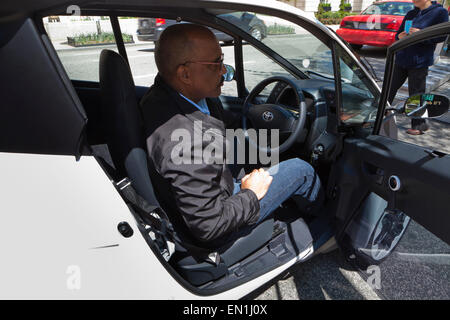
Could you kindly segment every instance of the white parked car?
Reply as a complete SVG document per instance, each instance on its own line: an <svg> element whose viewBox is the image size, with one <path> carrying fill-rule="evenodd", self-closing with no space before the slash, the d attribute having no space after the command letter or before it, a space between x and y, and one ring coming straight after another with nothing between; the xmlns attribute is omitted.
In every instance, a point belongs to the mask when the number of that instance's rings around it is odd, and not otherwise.
<svg viewBox="0 0 450 320"><path fill-rule="evenodd" d="M73 1L83 16L108 16L115 35L120 35L118 15L125 17L156 17L201 23L233 36L234 89L221 96L223 106L240 117L244 108L259 108L257 112L243 115L252 123L266 111L284 109L289 116L275 121L293 121L294 127L284 138L280 157L297 156L313 163L326 189L325 217L316 218L294 212L289 203L279 208L280 214L262 223L250 234L221 248L200 248L174 223L170 229L171 214L158 207L157 192L164 192L148 178L145 144L131 145L127 137L139 135L137 141L145 141L136 125L138 101L149 87L133 85L133 77L119 61L107 61L98 67L100 52L76 50L70 59L48 37L42 18L67 14L67 0L40 1L4 1L0 10L0 78L0 161L1 193L0 209L2 220L0 278L0 298L77 299L241 299L297 264L338 247L360 267L381 263L395 248L411 217L446 242L450 242L449 213L446 195L450 194L450 158L418 146L401 142L379 134L384 124L388 84L381 90L355 54L335 33L299 9L277 1L191 0L155 0ZM259 16L267 25L267 36L260 41L225 18L236 12L250 12ZM449 24L419 32L389 48L387 60L392 62L395 51L427 37L448 35ZM117 37L114 49L132 66L134 59ZM92 81L83 80L77 75L98 74L98 69L108 75ZM121 102L118 97L132 87L137 98ZM251 90L262 81L275 84L268 90ZM449 98L436 96L446 110ZM92 60L97 61L90 67L81 67ZM387 71L392 72L392 63L387 63ZM136 197L144 198L144 206Z"/></svg>

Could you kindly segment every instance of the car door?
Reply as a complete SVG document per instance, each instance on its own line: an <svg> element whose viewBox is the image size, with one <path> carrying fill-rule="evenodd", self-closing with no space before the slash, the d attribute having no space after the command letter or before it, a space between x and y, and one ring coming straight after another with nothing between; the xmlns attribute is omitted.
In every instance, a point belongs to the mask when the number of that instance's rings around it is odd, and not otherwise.
<svg viewBox="0 0 450 320"><path fill-rule="evenodd" d="M449 37L450 23L443 23L410 35L387 48L383 87L380 99L373 99L372 109L363 107L361 103L353 106L346 96L344 83L338 99L340 106L339 132L344 136L341 155L333 166L327 192L333 204L337 223L336 238L347 259L363 269L381 263L392 253L404 234L409 224L419 225L436 236L446 254L450 240L450 211L447 198L450 193L450 160L448 145L450 141L450 121L447 113L436 119L427 119L430 130L419 136L410 136L405 132L410 126L410 118L405 117L405 111L400 109L405 105L410 93L415 94L426 93L430 96L439 96L445 101L450 97L449 90L448 69L443 71L449 60L444 55L438 56L442 46ZM403 50L411 54L425 46L435 48L433 65L429 66L425 92L411 92L415 89L402 87L398 90L391 108L387 101L393 82L395 66L405 62L396 59L397 53ZM337 57L343 61L336 68L340 77L345 78L345 68L352 74L351 65L346 66L346 54L338 52ZM422 57L412 56L416 66L420 66ZM425 248L426 253L432 252L434 248Z"/></svg>

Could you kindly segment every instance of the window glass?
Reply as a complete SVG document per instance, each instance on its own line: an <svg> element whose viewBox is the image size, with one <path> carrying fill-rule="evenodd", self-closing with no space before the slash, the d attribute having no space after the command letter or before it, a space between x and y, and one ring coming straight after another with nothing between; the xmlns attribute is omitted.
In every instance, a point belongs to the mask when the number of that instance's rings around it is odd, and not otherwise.
<svg viewBox="0 0 450 320"><path fill-rule="evenodd" d="M450 99L450 67L449 38L447 34L447 36L428 39L410 46L396 54L391 88L388 100L393 108L405 108L402 112L398 112L394 117L386 116L382 125L382 130L390 132L389 137L445 153L450 155L450 115L446 107L447 99Z"/></svg>
<svg viewBox="0 0 450 320"><path fill-rule="evenodd" d="M372 82L355 62L343 48L337 46L337 54L339 61L341 78L342 96L342 109L340 113L340 118L343 123L350 124L360 124L365 123L370 126L374 123L377 115L379 94L375 86Z"/></svg>
<svg viewBox="0 0 450 320"><path fill-rule="evenodd" d="M126 43L125 45L130 66L134 81L136 86L151 86L158 72L155 61L154 56L155 43L159 38L162 32L168 27L177 23L175 20L160 18L138 17L119 17L119 23L123 34L132 34L134 39L133 43ZM220 42L224 56L224 63L235 67L234 58L234 53L233 38L226 34L215 29L211 29L214 33L216 37ZM225 82L222 88L222 95L237 96L237 88L235 80L230 82ZM183 21L179 23L188 23Z"/></svg>
<svg viewBox="0 0 450 320"><path fill-rule="evenodd" d="M387 3L373 4L371 5L365 10L360 14L365 15L380 14L385 15L399 15L404 16L409 11L415 8L413 3L403 2L385 2Z"/></svg>
<svg viewBox="0 0 450 320"><path fill-rule="evenodd" d="M236 68L235 63L234 48L234 44L224 44L226 43L222 44L222 51L224 54L224 64L232 65L235 70ZM237 82L234 80L230 82L224 82L224 84L222 88L222 95L227 96L232 96L234 97L238 95L237 92Z"/></svg>
<svg viewBox="0 0 450 320"><path fill-rule="evenodd" d="M282 76L292 76L287 71L274 61L249 44L243 44L243 56L244 76L246 88L250 91L260 82L268 78L268 77L281 75ZM261 95L269 95L273 85L268 85L261 93Z"/></svg>
<svg viewBox="0 0 450 320"><path fill-rule="evenodd" d="M154 58L154 41L156 41L155 37L157 32L154 30L159 29L167 22L163 19L148 18L128 17L119 17L119 23L122 33L133 35L133 42L127 43L124 41L128 59L133 78L136 86L151 86L157 73L157 70Z"/></svg>
<svg viewBox="0 0 450 320"><path fill-rule="evenodd" d="M51 16L43 19L44 26L51 41L70 79L76 80L99 81L99 64L100 54L103 49L107 49L117 51L111 24L109 17L99 16ZM130 35L124 35L124 38L130 39Z"/></svg>
<svg viewBox="0 0 450 320"><path fill-rule="evenodd" d="M313 72L333 77L333 72L331 50L316 37L308 31L297 25L289 21L273 16L244 12L240 12L240 18L235 18L238 13L230 14L222 14L217 17L227 21L237 26L264 44L287 60L300 70L304 72ZM268 68L261 68L262 71ZM278 72L279 68L274 71Z"/></svg>

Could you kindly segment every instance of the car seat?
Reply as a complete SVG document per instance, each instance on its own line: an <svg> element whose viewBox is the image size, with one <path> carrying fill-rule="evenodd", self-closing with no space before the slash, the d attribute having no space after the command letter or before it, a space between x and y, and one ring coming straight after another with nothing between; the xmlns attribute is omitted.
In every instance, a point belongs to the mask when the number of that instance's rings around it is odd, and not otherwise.
<svg viewBox="0 0 450 320"><path fill-rule="evenodd" d="M147 153L145 147L145 139L142 120L135 92L135 86L130 69L126 61L116 52L106 49L101 52L100 59L100 88L102 104L101 109L102 125L103 125L110 156L115 169L120 177L128 177L138 194L150 203L158 203L149 173ZM198 285L217 279L226 274L228 267L236 263L267 243L271 239L274 228L274 219L268 219L254 228L246 235L220 247L217 251L221 258L220 264L216 265L198 260L189 254L189 250L175 254L176 258L171 258L170 262L191 284ZM180 237L187 239L193 237L184 231L183 226L177 225L171 220L175 230L179 233ZM170 192L170 190L162 190L162 192Z"/></svg>

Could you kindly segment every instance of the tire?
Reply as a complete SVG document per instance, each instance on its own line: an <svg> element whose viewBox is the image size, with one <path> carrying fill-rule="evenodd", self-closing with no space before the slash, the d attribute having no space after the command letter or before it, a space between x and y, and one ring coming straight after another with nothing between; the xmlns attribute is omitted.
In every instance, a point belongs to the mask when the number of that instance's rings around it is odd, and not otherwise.
<svg viewBox="0 0 450 320"><path fill-rule="evenodd" d="M263 37L262 31L260 27L259 26L255 26L250 29L250 33L256 40L261 41Z"/></svg>
<svg viewBox="0 0 450 320"><path fill-rule="evenodd" d="M351 44L349 45L355 50L360 50L361 49L363 45Z"/></svg>

